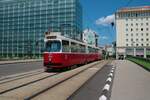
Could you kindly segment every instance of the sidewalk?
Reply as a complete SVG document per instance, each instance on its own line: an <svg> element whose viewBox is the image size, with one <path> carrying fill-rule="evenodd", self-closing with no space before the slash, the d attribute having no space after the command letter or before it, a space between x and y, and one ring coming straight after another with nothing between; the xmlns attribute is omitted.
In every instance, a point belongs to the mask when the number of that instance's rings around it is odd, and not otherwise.
<svg viewBox="0 0 150 100"><path fill-rule="evenodd" d="M122 61L117 60L116 62L115 60L116 64L116 69L114 81L112 89L111 98L110 100L150 100L150 72L149 72L142 68L138 65L135 64L131 62L126 60Z"/></svg>
<svg viewBox="0 0 150 100"><path fill-rule="evenodd" d="M19 63L34 62L41 61L43 60L41 59L28 59L24 60L20 60L8 61L0 61L0 65L8 64Z"/></svg>

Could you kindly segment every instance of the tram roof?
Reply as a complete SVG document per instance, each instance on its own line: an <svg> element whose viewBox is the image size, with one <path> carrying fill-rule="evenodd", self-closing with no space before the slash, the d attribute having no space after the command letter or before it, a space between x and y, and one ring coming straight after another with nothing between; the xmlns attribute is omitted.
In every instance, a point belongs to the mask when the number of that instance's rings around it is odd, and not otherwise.
<svg viewBox="0 0 150 100"><path fill-rule="evenodd" d="M74 43L83 45L94 48L99 49L101 48L91 45L90 45L86 43L75 40L64 36L62 36L60 32L49 32L49 33L45 35L45 36L47 40L56 39L64 40L69 41ZM48 39L48 37L49 37L49 38Z"/></svg>

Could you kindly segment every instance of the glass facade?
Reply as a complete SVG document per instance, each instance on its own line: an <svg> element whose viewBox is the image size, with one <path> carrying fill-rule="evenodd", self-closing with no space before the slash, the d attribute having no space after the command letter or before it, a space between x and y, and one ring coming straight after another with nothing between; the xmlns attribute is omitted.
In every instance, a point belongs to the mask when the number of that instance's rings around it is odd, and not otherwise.
<svg viewBox="0 0 150 100"><path fill-rule="evenodd" d="M35 56L40 56L41 54L41 50L44 46L43 39L44 41L44 32L48 31L57 32L61 32L64 36L72 38L77 40L81 40L82 36L82 8L80 4L79 0L12 0L8 1L4 0L0 2L0 56L5 57L22 57L30 55Z"/></svg>

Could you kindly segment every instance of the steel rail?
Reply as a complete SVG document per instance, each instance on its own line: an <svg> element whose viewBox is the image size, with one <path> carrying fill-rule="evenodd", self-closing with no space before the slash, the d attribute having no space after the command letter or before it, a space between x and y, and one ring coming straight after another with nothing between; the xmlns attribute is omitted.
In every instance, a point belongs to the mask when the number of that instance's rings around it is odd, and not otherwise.
<svg viewBox="0 0 150 100"><path fill-rule="evenodd" d="M34 94L24 98L24 100L30 100L35 97L43 93L56 86L74 77L85 71L94 66L100 64L98 63L103 63L101 62L94 64L90 66L89 67L84 69L73 75L59 82L57 82L57 83L42 90L37 92L38 93L34 93Z"/></svg>

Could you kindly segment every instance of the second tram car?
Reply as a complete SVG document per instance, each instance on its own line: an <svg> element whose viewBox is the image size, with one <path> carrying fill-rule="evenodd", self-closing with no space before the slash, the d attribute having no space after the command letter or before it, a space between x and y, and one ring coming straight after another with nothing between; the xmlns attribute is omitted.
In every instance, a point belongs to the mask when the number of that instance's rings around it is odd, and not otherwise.
<svg viewBox="0 0 150 100"><path fill-rule="evenodd" d="M46 32L45 37L45 51L43 55L44 57L44 62L45 70L52 69L56 69L69 68L74 65L86 64L86 63L102 59L101 52L100 48L86 44L87 43L79 42L79 41L64 37L65 36L61 36L59 32L51 33Z"/></svg>

